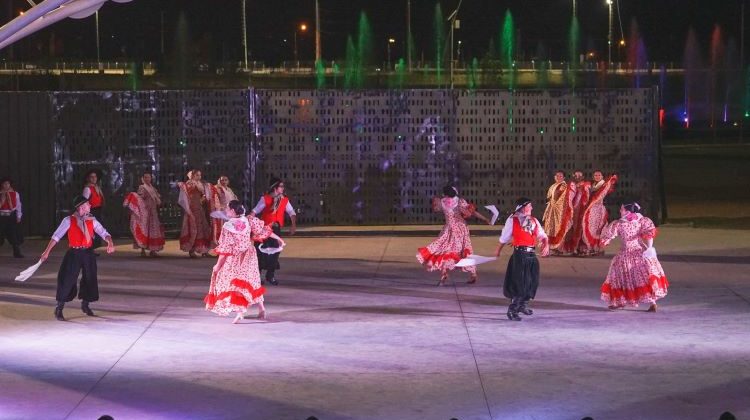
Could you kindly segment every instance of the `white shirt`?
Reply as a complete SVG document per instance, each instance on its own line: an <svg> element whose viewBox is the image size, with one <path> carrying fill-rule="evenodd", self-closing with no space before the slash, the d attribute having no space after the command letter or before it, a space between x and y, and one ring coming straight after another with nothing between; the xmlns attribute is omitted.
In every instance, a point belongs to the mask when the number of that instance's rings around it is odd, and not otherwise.
<svg viewBox="0 0 750 420"><path fill-rule="evenodd" d="M90 186L85 186L82 192L82 196L85 198L90 199L91 195L91 191L89 187Z"/></svg>
<svg viewBox="0 0 750 420"><path fill-rule="evenodd" d="M254 208L253 211L256 215L260 215L261 213L265 208L266 207L264 197L261 197L260 199ZM288 200L287 203L285 207L285 211L290 217L295 216L296 216L296 213L293 208L290 202Z"/></svg>
<svg viewBox="0 0 750 420"><path fill-rule="evenodd" d="M507 244L512 242L513 222L514 215L511 215L506 221L503 227L499 241L499 242L503 244ZM547 236L542 226L537 219L532 216L533 222L537 224L536 232L536 239L540 241L547 238Z"/></svg>
<svg viewBox="0 0 750 420"><path fill-rule="evenodd" d="M62 238L66 235L70 226L70 216L64 218L58 227L53 234L51 238L57 242L60 242ZM94 229L95 233L103 239L110 236L110 235L106 230L100 223L99 221L94 218L93 221Z"/></svg>
<svg viewBox="0 0 750 420"><path fill-rule="evenodd" d="M16 212L17 221L20 221L22 218L22 205L20 195L19 193L14 191L16 196L16 204L15 208L8 210L0 210L0 213L10 215L13 211L17 211Z"/></svg>

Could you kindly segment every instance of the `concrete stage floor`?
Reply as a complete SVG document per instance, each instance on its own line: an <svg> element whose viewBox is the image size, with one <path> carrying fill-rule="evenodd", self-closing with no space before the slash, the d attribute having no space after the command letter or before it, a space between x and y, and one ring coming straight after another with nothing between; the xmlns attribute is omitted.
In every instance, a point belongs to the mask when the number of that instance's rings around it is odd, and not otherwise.
<svg viewBox="0 0 750 420"><path fill-rule="evenodd" d="M98 258L102 299L92 306L99 317L84 317L76 302L66 308L67 323L53 320L55 274L64 251L61 245L36 276L24 284L11 281L18 271L34 262L44 241L27 241L25 261L10 259L7 245L0 250L0 419L94 419L105 413L120 419L304 419L311 415L326 419L578 419L588 415L596 419L715 419L727 409L741 419L750 417L750 231L710 230L663 226L656 245L672 287L657 313L646 313L644 308L610 313L598 294L615 245L604 258L543 258L541 288L533 307L537 313L521 322L507 321L500 286L508 256L505 252L499 263L481 265L479 285L465 285L466 274L454 273L452 287L436 288L437 273L424 273L413 257L417 247L430 242L430 237L399 236L384 228L382 236L292 237L282 259L281 286L267 286L268 323L249 319L238 325L203 310L202 299L207 290L212 259L189 260L171 241L162 259L139 258L124 238L115 254ZM476 252L489 256L494 248L496 236L476 236Z"/></svg>

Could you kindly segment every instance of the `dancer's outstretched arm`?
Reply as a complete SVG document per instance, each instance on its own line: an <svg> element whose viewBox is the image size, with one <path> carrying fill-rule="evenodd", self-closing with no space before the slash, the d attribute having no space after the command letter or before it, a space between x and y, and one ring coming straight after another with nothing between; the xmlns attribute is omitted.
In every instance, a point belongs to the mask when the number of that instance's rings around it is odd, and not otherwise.
<svg viewBox="0 0 750 420"><path fill-rule="evenodd" d="M49 256L49 254L58 242L57 240L51 239L48 244L46 248L42 254L40 258L41 261L45 261Z"/></svg>

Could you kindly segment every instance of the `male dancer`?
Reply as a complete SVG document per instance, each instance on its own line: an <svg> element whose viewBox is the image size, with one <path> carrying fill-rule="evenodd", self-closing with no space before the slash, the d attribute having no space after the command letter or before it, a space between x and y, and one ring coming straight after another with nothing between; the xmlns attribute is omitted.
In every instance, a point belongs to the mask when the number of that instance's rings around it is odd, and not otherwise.
<svg viewBox="0 0 750 420"><path fill-rule="evenodd" d="M520 312L526 315L533 315L533 310L527 307L529 300L534 299L539 283L539 263L535 253L535 243L540 242L542 246L541 256L549 255L549 245L547 236L538 220L530 214L533 209L530 198L519 198L516 202L516 206L512 215L506 220L495 255L499 256L501 251L506 244L512 243L514 250L507 267L503 289L504 295L512 301L506 314L509 320L521 321Z"/></svg>
<svg viewBox="0 0 750 420"><path fill-rule="evenodd" d="M84 178L84 187L81 195L88 200L91 207L91 215L98 220L103 220L102 216L102 212L104 204L104 195L100 185L100 182L102 178L102 171L98 169L92 169L87 172ZM93 241L92 250L101 247L101 238L95 237Z"/></svg>
<svg viewBox="0 0 750 420"><path fill-rule="evenodd" d="M0 246L6 239L13 248L13 255L16 259L24 257L20 249L23 239L20 229L20 224L22 220L22 206L20 194L14 190L12 183L10 179L2 179L0 182Z"/></svg>
<svg viewBox="0 0 750 420"><path fill-rule="evenodd" d="M290 230L290 235L294 235L296 231L296 214L288 198L284 193L285 185L281 179L275 178L272 180L267 193L262 196L251 213L251 216L258 217L263 220L266 226L270 226L275 234L280 236L281 229L284 225L284 213L288 214L291 220L292 226ZM266 254L259 250L261 244L257 245L258 251L259 266L260 270L266 269L265 280L273 285L278 285L278 281L275 278L275 271L280 269L279 259L280 253L270 254ZM275 248L279 246L277 241L273 238L269 238L261 245L265 248Z"/></svg>
<svg viewBox="0 0 750 420"><path fill-rule="evenodd" d="M77 295L81 301L81 309L87 316L95 316L88 303L99 300L96 256L91 248L95 234L103 238L107 243L107 253L114 253L114 246L111 236L99 222L89 214L91 207L87 198L79 196L74 199L74 214L64 218L54 233L40 259L44 261L49 257L49 253L64 236L68 237L69 248L64 257L58 273L56 298L57 304L54 313L56 320L65 321L62 311L66 302L72 301ZM76 285L78 277L82 271L80 286Z"/></svg>

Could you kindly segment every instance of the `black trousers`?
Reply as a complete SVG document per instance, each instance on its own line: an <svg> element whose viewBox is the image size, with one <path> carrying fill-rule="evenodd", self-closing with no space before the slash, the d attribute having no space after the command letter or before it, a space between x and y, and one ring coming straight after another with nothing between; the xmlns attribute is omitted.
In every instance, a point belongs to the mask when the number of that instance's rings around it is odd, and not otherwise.
<svg viewBox="0 0 750 420"><path fill-rule="evenodd" d="M73 300L76 296L83 301L92 302L99 300L96 257L91 249L81 249L69 248L64 257L58 273L56 300L59 302L68 302ZM78 278L81 273L80 285L78 285Z"/></svg>
<svg viewBox="0 0 750 420"><path fill-rule="evenodd" d="M261 245L265 248L275 248L279 246L278 241L272 238L269 238L261 244L256 244L259 266L259 270L266 270L265 280L270 280L274 278L275 272L276 270L280 269L279 259L281 252L274 254L266 254L260 251L259 249ZM280 236L281 230L279 224L275 223L272 226L273 233Z"/></svg>
<svg viewBox="0 0 750 420"><path fill-rule="evenodd" d="M102 207L98 207L96 208L91 208L91 214L102 224L104 223L102 219ZM98 235L94 234L94 237L92 243L92 248L90 249L95 249L101 247L103 243L103 241Z"/></svg>
<svg viewBox="0 0 750 420"><path fill-rule="evenodd" d="M539 283L539 262L534 252L530 252L518 250L514 250L507 267L503 288L504 296L512 300L511 306L524 306L531 299L535 298Z"/></svg>
<svg viewBox="0 0 750 420"><path fill-rule="evenodd" d="M23 237L20 230L20 226L17 222L17 214L14 210L9 216L0 216L0 245L2 245L6 240L14 247L21 245L23 241Z"/></svg>

